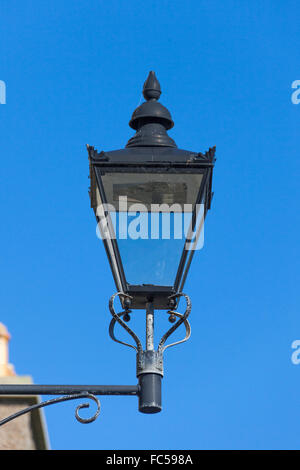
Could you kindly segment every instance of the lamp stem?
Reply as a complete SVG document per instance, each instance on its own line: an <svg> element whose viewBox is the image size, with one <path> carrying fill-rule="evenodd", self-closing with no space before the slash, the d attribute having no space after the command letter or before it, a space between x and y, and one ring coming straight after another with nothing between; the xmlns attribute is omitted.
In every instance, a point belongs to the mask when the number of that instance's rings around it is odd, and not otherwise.
<svg viewBox="0 0 300 470"><path fill-rule="evenodd" d="M153 303L149 301L146 305L146 350L149 351L153 351L154 349L154 312Z"/></svg>
<svg viewBox="0 0 300 470"><path fill-rule="evenodd" d="M144 351L140 340L136 334L128 327L121 317L126 314L126 310L118 314L114 310L114 300L116 296L125 297L130 297L122 292L118 292L111 297L109 304L110 311L113 317L109 329L110 335L113 340L130 347L136 349L136 372L139 382L138 388L139 406L139 411L150 414L160 412L162 408L161 390L162 386L162 379L164 374L163 367L163 353L166 348L179 344L185 341L190 337L191 329L187 318L191 310L191 303L189 298L186 294L178 293L171 296L170 299L184 297L186 301L186 310L184 314L168 309L168 313L179 319L175 322L162 337L156 350L154 347L154 306L153 302L149 301L145 303L146 315L146 346ZM136 346L124 342L119 340L115 337L114 330L117 321L131 336L135 340ZM170 336L181 324L184 324L186 332L185 338L170 344L165 345L166 341Z"/></svg>
<svg viewBox="0 0 300 470"><path fill-rule="evenodd" d="M154 308L152 302L147 302L146 307L146 350L142 354L141 361L142 359L142 367L138 374L140 388L139 401L139 410L144 413L156 413L161 411L161 388L162 370L158 366L158 360L157 353L154 349Z"/></svg>

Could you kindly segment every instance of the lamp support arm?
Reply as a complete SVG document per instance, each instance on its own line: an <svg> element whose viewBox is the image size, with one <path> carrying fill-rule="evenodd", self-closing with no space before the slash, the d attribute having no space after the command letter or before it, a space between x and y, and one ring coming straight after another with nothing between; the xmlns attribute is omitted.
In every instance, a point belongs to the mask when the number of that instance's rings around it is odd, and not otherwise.
<svg viewBox="0 0 300 470"><path fill-rule="evenodd" d="M30 396L53 395L57 397L37 403L0 420L0 426L5 424L20 416L32 411L54 404L77 399L87 399L96 403L97 409L93 416L84 418L79 415L79 410L90 407L89 401L78 405L75 412L76 419L82 423L89 423L95 421L100 412L100 402L97 396L107 395L124 396L137 396L139 400L139 411L151 414L161 411L161 383L163 375L163 353L166 348L185 341L189 338L191 329L187 318L191 310L191 304L188 296L181 293L175 294L171 298L184 296L187 304L185 313L183 314L171 310L167 312L170 316L169 320L176 323L163 335L156 350L154 346L154 309L151 301L146 304L146 348L143 350L141 341L127 324L129 317L129 307L119 314L114 311L114 297L130 298L126 294L119 292L111 297L109 304L109 309L113 317L109 327L109 333L112 339L117 342L136 349L137 369L136 373L138 380L138 385L46 385L24 384L0 384L0 400L9 396L30 395ZM114 330L116 323L123 327L135 341L135 345L129 344L119 340L115 337ZM185 339L165 346L166 339L183 323L186 331Z"/></svg>

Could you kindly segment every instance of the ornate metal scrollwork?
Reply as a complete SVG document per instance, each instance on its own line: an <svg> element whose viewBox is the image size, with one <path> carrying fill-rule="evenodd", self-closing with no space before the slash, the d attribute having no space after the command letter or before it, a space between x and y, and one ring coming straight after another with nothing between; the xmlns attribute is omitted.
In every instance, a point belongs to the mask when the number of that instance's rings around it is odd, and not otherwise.
<svg viewBox="0 0 300 470"><path fill-rule="evenodd" d="M186 310L184 314L182 314L172 309L167 312L169 314L180 319L164 334L159 343L158 347L158 351L162 352L166 349L170 347L184 342L188 340L191 334L191 327L189 322L187 319L191 311L191 301L188 295L182 293L178 293L170 296L170 300L175 298L184 297L186 301ZM113 318L110 323L109 328L109 333L111 338L115 341L119 343L132 348L141 353L143 349L141 342L137 335L131 330L122 318L123 316L127 314L127 309L119 313L116 313L114 307L114 300L116 296L125 297L130 299L130 296L121 292L118 292L111 297L109 303L109 308ZM114 328L117 321L131 336L135 340L136 346L117 339L114 333ZM185 338L165 346L164 345L169 336L179 327L183 322L186 329L186 333Z"/></svg>
<svg viewBox="0 0 300 470"><path fill-rule="evenodd" d="M167 313L174 316L180 319L164 334L159 343L158 347L158 351L164 352L168 348L182 343L188 340L191 334L191 327L189 322L187 319L191 311L191 301L189 296L183 293L178 293L171 296L169 299L179 297L184 297L186 301L186 310L184 314L179 313L173 310L169 310ZM168 338L183 322L186 329L186 333L185 337L181 340L175 342L164 346L165 343Z"/></svg>
<svg viewBox="0 0 300 470"><path fill-rule="evenodd" d="M115 296L124 297L131 299L130 296L121 292L116 292L110 299L109 304L109 308L111 315L112 313L113 318L110 323L109 330L110 337L116 342L132 348L139 352L143 350L141 342L137 335L133 332L121 317L126 314L128 314L126 310L118 314L115 312L114 305ZM114 332L114 328L117 321L129 334L134 340L137 346L121 341L116 338Z"/></svg>
<svg viewBox="0 0 300 470"><path fill-rule="evenodd" d="M18 417L37 409L51 405L71 400L88 398L94 401L97 405L97 409L93 416L87 418L83 418L79 416L79 410L85 408L89 408L90 403L83 403L77 406L75 412L75 416L78 422L86 424L90 423L96 420L100 412L100 406L101 408L100 402L93 394L89 393L81 393L77 394L59 397L41 402L31 406L19 411L0 421L0 426L1 426L13 420Z"/></svg>
<svg viewBox="0 0 300 470"><path fill-rule="evenodd" d="M184 297L186 301L186 309L184 314L179 313L172 308L167 312L174 323L172 327L163 335L158 345L157 351L153 350L143 349L141 342L137 335L131 330L122 318L129 312L126 309L120 313L116 313L114 307L114 300L117 296L131 299L131 297L121 292L118 292L111 297L109 304L109 308L113 318L110 323L109 330L109 334L113 340L119 343L132 348L136 350L137 354L137 375L138 377L141 373L152 372L163 376L163 352L168 348L184 342L188 340L191 334L191 328L188 320L187 319L191 311L191 302L189 297L183 293L178 293L170 296L170 303L176 305L175 299L182 297ZM117 339L115 336L114 329L117 322L130 334L130 336L135 340L136 346ZM169 337L181 324L184 324L186 332L185 337L181 340L165 345L166 341ZM153 336L153 330L151 334Z"/></svg>

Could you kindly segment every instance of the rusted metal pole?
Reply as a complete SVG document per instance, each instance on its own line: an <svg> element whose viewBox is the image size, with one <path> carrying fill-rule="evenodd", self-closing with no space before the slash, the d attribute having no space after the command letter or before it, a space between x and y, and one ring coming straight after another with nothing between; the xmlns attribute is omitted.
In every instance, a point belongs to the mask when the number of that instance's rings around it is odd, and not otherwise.
<svg viewBox="0 0 300 470"><path fill-rule="evenodd" d="M157 352L154 349L154 310L152 301L146 304L146 349L143 353L142 366L138 376L140 388L139 399L139 411L141 412L150 414L160 412L162 408L161 405L161 389L162 367L159 363Z"/></svg>
<svg viewBox="0 0 300 470"><path fill-rule="evenodd" d="M54 385L14 384L0 384L0 395L60 395L69 394L90 393L94 395L139 395L139 385Z"/></svg>
<svg viewBox="0 0 300 470"><path fill-rule="evenodd" d="M154 311L153 304L150 302L146 304L146 350L149 351L153 351L154 349Z"/></svg>

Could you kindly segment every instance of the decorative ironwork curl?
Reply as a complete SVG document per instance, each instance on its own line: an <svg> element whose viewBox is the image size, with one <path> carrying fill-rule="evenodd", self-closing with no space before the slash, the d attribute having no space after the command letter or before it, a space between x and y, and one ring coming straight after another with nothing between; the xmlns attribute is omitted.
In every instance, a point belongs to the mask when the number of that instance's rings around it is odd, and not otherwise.
<svg viewBox="0 0 300 470"><path fill-rule="evenodd" d="M75 411L75 418L81 423L87 424L95 421L100 413L100 406L101 408L100 402L93 394L89 393L81 393L77 394L59 397L41 402L37 404L31 406L19 411L0 421L0 426L1 426L13 420L18 417L37 409L50 405L76 399L80 399L87 398L93 400L97 405L97 409L93 416L87 418L83 418L79 416L79 410L85 408L89 408L90 403L85 403L78 405Z"/></svg>
<svg viewBox="0 0 300 470"><path fill-rule="evenodd" d="M118 314L115 312L114 305L114 300L116 296L123 297L121 296L131 299L132 297L128 295L121 292L118 292L111 296L109 303L109 309L113 317L110 323L109 328L109 333L111 338L115 341L126 346L130 347L134 349L138 352L142 352L143 348L140 340L138 337L129 327L122 319L121 317L127 313L126 310ZM131 336L134 340L137 346L121 341L116 338L114 332L114 328L117 321Z"/></svg>
<svg viewBox="0 0 300 470"><path fill-rule="evenodd" d="M96 420L100 413L101 409L101 405L99 400L92 394L87 394L83 397L93 400L97 405L97 409L95 413L89 418L83 418L79 416L79 410L85 408L89 408L90 404L91 403L83 403L77 406L77 407L75 411L75 416L77 420L81 423L86 424L90 423Z"/></svg>
<svg viewBox="0 0 300 470"><path fill-rule="evenodd" d="M186 310L184 314L182 314L174 310L169 310L168 313L175 316L180 319L164 334L159 343L157 351L163 353L163 351L172 346L175 346L188 340L191 334L191 327L189 322L187 319L191 311L191 301L188 295L183 293L176 293L169 297L169 299L184 297L186 301ZM137 336L121 318L128 312L126 310L117 314L114 309L114 300L116 296L130 298L132 297L122 292L119 292L110 297L109 308L113 318L110 323L109 328L109 334L113 340L119 343L132 348L136 350L139 356L142 354L143 350L142 344ZM132 337L136 341L136 346L117 339L114 333L114 328L117 321ZM182 323L185 325L186 333L185 337L181 340L172 343L165 346L165 343L168 338Z"/></svg>
<svg viewBox="0 0 300 470"><path fill-rule="evenodd" d="M184 314L179 313L173 310L169 310L168 313L174 315L180 319L164 334L159 343L157 351L162 353L166 349L172 346L174 346L184 342L188 340L191 334L191 329L189 321L187 319L191 311L192 306L191 305L191 301L188 295L183 293L178 293L168 297L171 299L173 298L184 297L186 301L186 310ZM186 329L186 334L184 339L175 342L164 346L165 343L168 338L183 322Z"/></svg>

